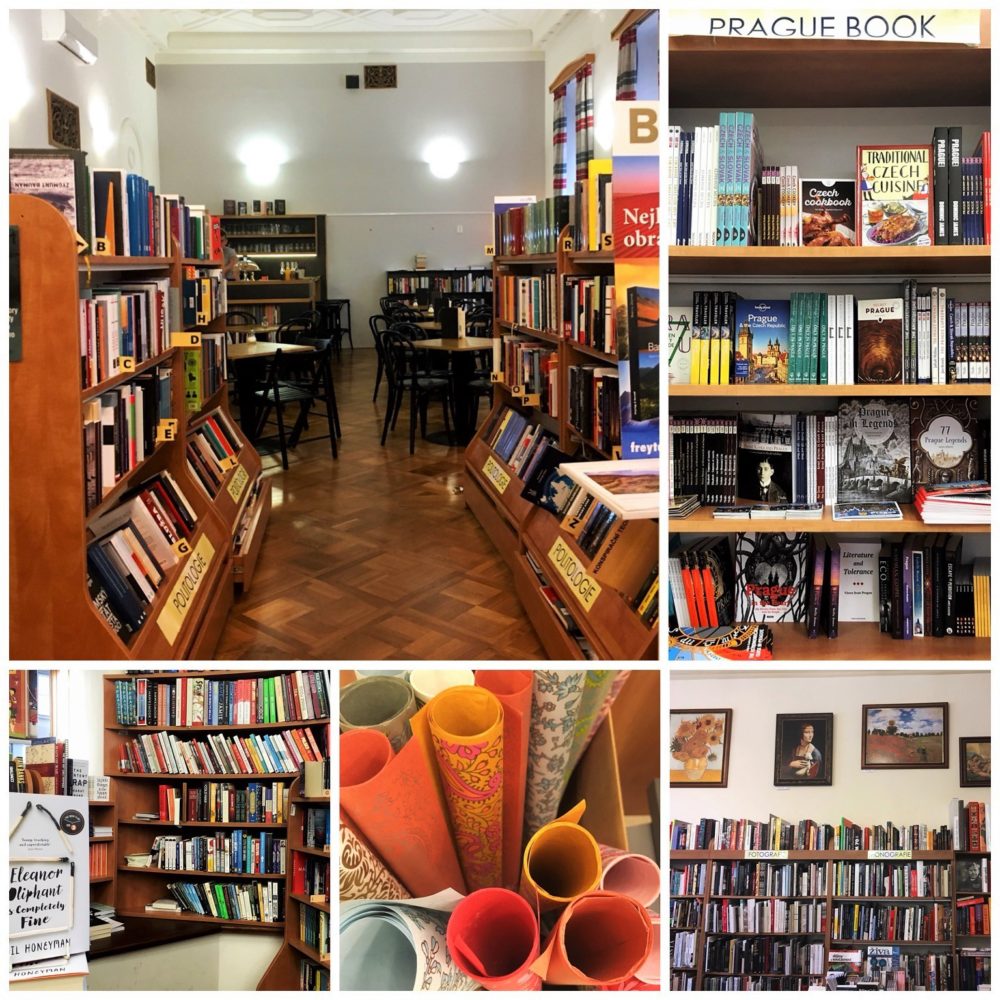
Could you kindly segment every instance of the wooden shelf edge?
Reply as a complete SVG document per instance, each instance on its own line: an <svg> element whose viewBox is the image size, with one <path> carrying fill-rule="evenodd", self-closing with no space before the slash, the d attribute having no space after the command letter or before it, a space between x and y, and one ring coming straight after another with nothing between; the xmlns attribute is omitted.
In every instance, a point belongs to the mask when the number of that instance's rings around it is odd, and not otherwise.
<svg viewBox="0 0 1000 1000"><path fill-rule="evenodd" d="M162 725L150 726L137 726L117 725L104 727L106 731L146 733L164 732L177 732L209 734L219 732L257 730L277 730L305 725L329 725L331 720L327 718L306 720L289 720L284 722L270 723L254 723L235 725L179 726Z"/></svg>
<svg viewBox="0 0 1000 1000"><path fill-rule="evenodd" d="M986 383L974 383L935 385L913 384L811 385L792 384L762 385L745 384L711 385L668 383L668 397L705 399L717 397L821 397L836 398L878 396L912 397L931 396L959 396L990 397L992 385Z"/></svg>
<svg viewBox="0 0 1000 1000"><path fill-rule="evenodd" d="M204 916L187 911L158 913L143 909L142 911L120 910L119 915L125 917L178 920L196 923L209 923L223 925L238 929L244 929L276 933L282 933L284 928L284 922L267 923L256 921L210 917Z"/></svg>
<svg viewBox="0 0 1000 1000"><path fill-rule="evenodd" d="M289 898L303 905L309 906L330 914L330 905L328 901L318 902L311 901L307 896L289 892Z"/></svg>

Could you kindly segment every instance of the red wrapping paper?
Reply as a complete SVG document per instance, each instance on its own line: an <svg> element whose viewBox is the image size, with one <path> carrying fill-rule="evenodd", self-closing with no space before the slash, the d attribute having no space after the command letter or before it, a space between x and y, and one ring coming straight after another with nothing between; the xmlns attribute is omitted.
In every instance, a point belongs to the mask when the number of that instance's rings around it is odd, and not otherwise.
<svg viewBox="0 0 1000 1000"><path fill-rule="evenodd" d="M660 991L660 915L647 909L652 925L653 944L648 957L633 977L620 984L601 987L602 990L617 990Z"/></svg>
<svg viewBox="0 0 1000 1000"><path fill-rule="evenodd" d="M359 729L342 734L340 738L340 804L361 833L414 897L423 897L451 887L464 894L466 887L452 839L445 806L435 774L418 741L410 740L394 758L386 735L374 730Z"/></svg>
<svg viewBox="0 0 1000 1000"><path fill-rule="evenodd" d="M490 691L501 701L504 711L503 870L503 886L509 889L516 889L520 875L522 834L528 754L528 737L530 729L533 683L532 671L526 670L478 670L475 677L476 685Z"/></svg>
<svg viewBox="0 0 1000 1000"><path fill-rule="evenodd" d="M539 953L539 929L536 914L526 900L514 892L500 888L487 888L472 893L458 904L449 919L447 931L447 946L453 961L461 970L489 990L541 990L542 979L529 968Z"/></svg>

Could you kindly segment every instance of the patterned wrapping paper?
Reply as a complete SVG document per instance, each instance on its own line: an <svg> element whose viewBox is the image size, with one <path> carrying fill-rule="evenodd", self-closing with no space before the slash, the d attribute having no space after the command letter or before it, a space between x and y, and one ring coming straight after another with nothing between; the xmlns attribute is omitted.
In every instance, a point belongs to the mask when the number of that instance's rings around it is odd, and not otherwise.
<svg viewBox="0 0 1000 1000"><path fill-rule="evenodd" d="M437 695L425 706L426 720L435 754L459 858L469 891L500 885L502 880L503 842L504 721L502 704L490 691L473 686L452 687Z"/></svg>
<svg viewBox="0 0 1000 1000"><path fill-rule="evenodd" d="M469 991L478 989L478 983L463 973L451 958L446 941L447 916L443 913L398 903L362 902L342 906L340 922L340 989L375 991L426 990Z"/></svg>
<svg viewBox="0 0 1000 1000"><path fill-rule="evenodd" d="M589 731L584 741L584 749L590 743L618 696L621 690L631 673L631 670L623 670L616 673L610 688L594 718Z"/></svg>
<svg viewBox="0 0 1000 1000"><path fill-rule="evenodd" d="M513 892L500 888L488 888L472 893L457 905L448 922L447 935L448 949L456 965L488 990L508 990L531 991L541 989L541 978L530 970L530 966L539 954L539 928L536 913L525 899Z"/></svg>
<svg viewBox="0 0 1000 1000"><path fill-rule="evenodd" d="M610 986L627 982L643 966L652 949L652 924L647 910L632 899L614 893L595 891L576 898L565 907L548 938L545 949L531 967L547 984L578 986Z"/></svg>
<svg viewBox="0 0 1000 1000"><path fill-rule="evenodd" d="M411 736L409 721L417 709L414 693L409 684L401 678L388 676L373 676L360 678L340 690L340 729L342 733L355 729L371 729L384 733L389 740L393 750L398 753Z"/></svg>
<svg viewBox="0 0 1000 1000"><path fill-rule="evenodd" d="M525 821L525 837L529 838L543 826L556 818L563 786L563 777L573 743L578 709L585 683L586 671L566 671L540 670L535 672L530 737L530 751L526 784Z"/></svg>
<svg viewBox="0 0 1000 1000"><path fill-rule="evenodd" d="M603 870L599 888L629 896L644 906L649 907L660 896L661 876L659 867L652 859L640 854L632 853L604 845L599 845Z"/></svg>
<svg viewBox="0 0 1000 1000"><path fill-rule="evenodd" d="M617 672L610 670L587 670L585 679L583 692L578 706L573 740L568 759L563 771L562 790L563 792L573 770L586 748L596 715L601 710L613 684Z"/></svg>
<svg viewBox="0 0 1000 1000"><path fill-rule="evenodd" d="M476 685L492 692L503 705L504 715L503 856L503 887L516 890L520 878L529 732L533 689L533 673L529 670L478 670L476 674Z"/></svg>
<svg viewBox="0 0 1000 1000"><path fill-rule="evenodd" d="M581 802L563 816L544 826L532 836L525 848L522 867L521 894L542 913L565 905L578 896L597 888L602 871L599 845L589 831L578 824L585 809L585 802Z"/></svg>
<svg viewBox="0 0 1000 1000"><path fill-rule="evenodd" d="M386 735L362 728L340 736L340 805L378 856L385 859L405 888L413 895L422 897L449 888L465 893L466 887L449 828L446 805L440 791L433 760L428 761L418 740L412 740L394 757Z"/></svg>
<svg viewBox="0 0 1000 1000"><path fill-rule="evenodd" d="M341 810L340 823L339 895L341 900L361 899L368 900L393 900L410 898L410 894L364 841L359 833L352 826L348 817Z"/></svg>

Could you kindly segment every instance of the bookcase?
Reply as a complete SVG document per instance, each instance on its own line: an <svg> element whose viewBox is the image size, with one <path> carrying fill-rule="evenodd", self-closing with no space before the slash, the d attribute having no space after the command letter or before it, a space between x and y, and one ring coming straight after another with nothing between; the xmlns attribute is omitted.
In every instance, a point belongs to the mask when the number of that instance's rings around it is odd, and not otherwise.
<svg viewBox="0 0 1000 1000"><path fill-rule="evenodd" d="M670 40L670 122L687 128L712 121L720 109L744 109L757 112L766 163L810 163L800 169L800 177L853 177L853 147L866 142L929 142L934 126L964 123L966 143L974 129L989 129L990 17L981 13L982 43L977 46L891 42L674 36ZM690 308L695 290L732 290L744 297L787 299L790 291L847 291L863 298L898 297L902 281L914 277L920 285L943 284L961 300L989 298L990 246L937 245L889 247L670 246L669 250L670 304ZM834 412L842 399L976 398L979 419L990 417L989 384L880 384L830 385L773 384L686 385L669 384L670 417L736 416L741 412ZM804 623L769 625L774 635L773 657L780 660L939 659L989 659L989 639L948 637L900 644L868 622L840 624L840 638L808 640ZM907 532L919 540L941 530L965 535L966 554L988 555L990 526L925 524L912 505L904 504L902 521L834 522L828 505L819 519L715 519L710 505L670 524L670 533L688 543L701 535L728 536L738 532L802 532L838 536L860 532L898 542ZM826 171L816 164L834 162Z"/></svg>
<svg viewBox="0 0 1000 1000"><path fill-rule="evenodd" d="M285 280L279 277L266 280L247 281L230 279L227 283L228 287L229 308L249 312L255 316L258 322L269 325L276 325L317 308L317 304L323 297L322 280L314 275L304 278L293 278Z"/></svg>
<svg viewBox="0 0 1000 1000"><path fill-rule="evenodd" d="M292 810L288 827L288 876L286 880L286 912L284 943L258 984L258 990L283 990L300 988L304 965L325 970L329 975L330 963L329 953L322 954L301 938L300 925L304 910L325 914L329 929L330 905L329 899L321 901L293 891L293 873L297 864L305 864L307 859L325 859L327 876L326 883L329 888L329 871L330 851L328 842L326 848L309 847L304 844L304 826L307 809L325 811L327 827L329 831L330 799L326 797L306 798L302 793L302 778L297 778L292 784L290 791L290 802Z"/></svg>
<svg viewBox="0 0 1000 1000"><path fill-rule="evenodd" d="M601 578L589 576L593 562L561 527L557 517L520 496L522 482L508 464L490 448L487 435L504 406L516 408L557 436L559 449L569 454L578 448L586 461L615 457L613 451L597 449L568 419L569 366L602 362L617 369L618 358L561 336L561 329L525 327L501 316L500 295L494 294L494 337L515 333L552 347L556 353L558 414L555 418L540 408L540 401L495 379L494 407L468 446L465 455L465 501L512 570L518 596L549 655L558 659L583 659L581 647L561 624L559 614L543 594L537 570L541 571L599 659L640 659L656 657L658 628L645 624L632 606L633 595L602 584L595 599L559 572L552 556L558 543L591 583ZM560 235L558 253L494 257L494 289L507 274L539 276L548 274L556 297L549 312L561 326L566 275L612 275L614 261L611 252L574 252L568 227ZM634 552L639 575L644 577L656 566L656 542Z"/></svg>
<svg viewBox="0 0 1000 1000"><path fill-rule="evenodd" d="M963 990L975 990L980 983L990 984L991 938L989 917L991 906L992 878L992 864L989 852L962 850L956 850L955 857L957 866L969 862L986 863L986 889L957 888L961 878L956 878L956 926L955 931L957 964L956 977L956 988ZM975 910L975 916L963 918L962 911L968 909ZM982 922L984 908L987 914L985 927Z"/></svg>
<svg viewBox="0 0 1000 1000"><path fill-rule="evenodd" d="M90 800L88 804L91 825L111 826L112 837L89 837L90 846L97 844L106 845L107 855L107 875L95 875L93 863L90 868L90 901L114 906L119 854L117 847L117 816L115 800L111 799L106 801Z"/></svg>
<svg viewBox="0 0 1000 1000"><path fill-rule="evenodd" d="M220 217L222 229L227 233L229 245L239 256L247 256L259 266L261 276L266 275L270 281L281 280L281 261L295 260L308 276L318 279L318 298L325 298L326 280L326 230L325 215L299 214L281 216L254 214L250 215L224 215Z"/></svg>
<svg viewBox="0 0 1000 1000"><path fill-rule="evenodd" d="M429 291L431 296L440 295L450 298L453 302L467 300L467 306L471 309L476 301L489 304L493 288L492 271L486 267L470 267L464 268L432 269L399 269L386 271L386 293L392 299L412 299L421 291Z"/></svg>
<svg viewBox="0 0 1000 1000"><path fill-rule="evenodd" d="M166 773L124 773L119 770L120 748L124 742L144 734L169 733L180 739L244 736L294 729L310 729L321 750L327 749L329 717L282 722L182 726L170 725L124 725L117 723L116 682L140 679L170 683L215 680L232 681L261 680L291 671L232 670L176 672L147 671L140 674L105 674L103 678L104 720L104 772L112 777L113 796L117 806L117 883L115 897L118 915L222 924L232 929L280 933L296 914L286 911L285 923L206 916L191 912L146 912L145 905L169 895L165 885L172 880L220 881L234 884L275 883L282 898L287 896L285 885L291 869L291 844L301 842L301 803L290 793L282 822L227 822L190 820L188 791L201 793L203 784L214 782L231 783L238 788L250 782L279 783L288 793L299 772L174 774ZM276 839L287 839L286 872L254 873L218 873L205 871L126 867L122 861L125 854L149 852L153 838L159 835L210 836L217 831L272 835ZM179 794L181 820L134 819L136 813L160 813L160 785L168 786Z"/></svg>

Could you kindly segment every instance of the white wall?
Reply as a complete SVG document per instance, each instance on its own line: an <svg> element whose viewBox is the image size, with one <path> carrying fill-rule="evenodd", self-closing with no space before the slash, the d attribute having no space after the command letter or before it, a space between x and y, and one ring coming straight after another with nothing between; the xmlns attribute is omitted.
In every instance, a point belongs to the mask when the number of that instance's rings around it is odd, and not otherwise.
<svg viewBox="0 0 1000 1000"><path fill-rule="evenodd" d="M429 268L487 264L482 248L491 241L493 196L512 193L544 194L545 104L539 101L544 69L542 62L399 64L397 90L345 90L344 75L362 70L352 65L165 65L157 69L162 183L219 212L224 198L241 200L285 198L287 212L314 212L327 214L328 295L351 298L355 344L368 344L367 317L378 310L378 296L385 294L385 269L412 267L414 253L426 253ZM286 146L289 157L275 182L260 188L248 182L237 152L246 138L266 133ZM453 179L433 178L421 155L426 142L442 134L456 137L467 147L468 158Z"/></svg>
<svg viewBox="0 0 1000 1000"><path fill-rule="evenodd" d="M696 823L702 817L747 818L766 821L771 812L792 823L807 818L836 825L843 816L863 825L887 821L939 825L947 822L949 801L953 798L990 802L989 788L959 788L958 738L990 734L990 684L987 672L824 672L683 673L671 671L670 690L671 710L733 708L728 784L726 789L672 788L670 795L670 816L675 819ZM861 717L863 704L941 702L948 702L949 762L948 769L861 770ZM811 787L774 787L773 776L776 713L833 712L833 785Z"/></svg>
<svg viewBox="0 0 1000 1000"><path fill-rule="evenodd" d="M155 60L147 42L118 16L109 12L79 10L70 12L98 40L99 54L95 65L86 65L56 42L42 42L40 10L11 10L9 14L10 58L5 75L8 98L21 108L9 122L9 143L10 147L48 148L46 87L80 108L81 146L88 154L87 165L124 168L140 174L157 186L159 181L159 156L156 111L156 91L145 82L145 58Z"/></svg>

